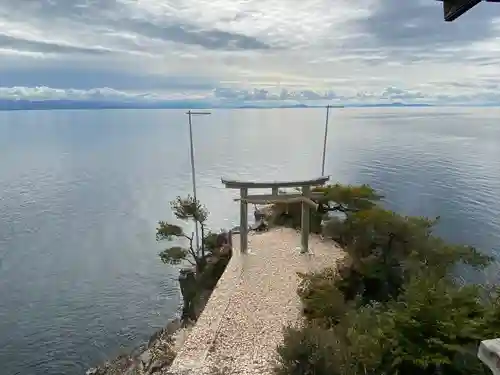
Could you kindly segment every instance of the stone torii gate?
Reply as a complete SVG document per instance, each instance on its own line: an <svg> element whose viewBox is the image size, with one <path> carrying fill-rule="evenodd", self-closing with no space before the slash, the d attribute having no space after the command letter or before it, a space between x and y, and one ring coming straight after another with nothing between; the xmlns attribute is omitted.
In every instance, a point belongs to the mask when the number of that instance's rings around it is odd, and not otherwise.
<svg viewBox="0 0 500 375"><path fill-rule="evenodd" d="M241 252L246 253L248 249L248 203L253 204L264 204L287 203L302 202L301 225L301 242L302 252L308 252L310 225L310 207L317 210L318 206L312 199L321 198L325 194L311 192L311 186L318 186L323 185L329 180L329 176L323 176L315 179L308 180L272 182L256 182L221 179L226 188L236 189L240 189L240 198L234 199L240 202L240 246ZM248 189L272 189L272 194L266 194L248 195ZM290 193L284 194L279 194L279 188L291 188L289 187L301 188L301 193L295 194Z"/></svg>

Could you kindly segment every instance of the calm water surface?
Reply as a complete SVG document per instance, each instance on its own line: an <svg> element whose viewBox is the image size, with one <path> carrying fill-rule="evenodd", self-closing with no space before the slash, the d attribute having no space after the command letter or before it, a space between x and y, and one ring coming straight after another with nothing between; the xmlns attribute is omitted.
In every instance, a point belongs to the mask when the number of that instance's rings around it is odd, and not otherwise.
<svg viewBox="0 0 500 375"><path fill-rule="evenodd" d="M180 298L176 283L176 270L160 263L157 254L162 247L153 240L157 220L170 220L169 201L190 191L190 173L186 119L182 111L122 111L0 112L0 355L1 373L8 375L77 375L98 362L139 345L176 313ZM415 108L411 109L341 109L333 111L326 168L335 182L371 184L385 194L388 207L406 214L442 217L439 232L450 240L469 243L496 255L500 250L500 109ZM212 210L211 226L215 229L237 225L238 213L233 191L222 189L220 176L248 179L294 179L314 177L320 174L324 111L319 109L292 109L288 110L216 110L211 116L194 119L199 198Z"/></svg>

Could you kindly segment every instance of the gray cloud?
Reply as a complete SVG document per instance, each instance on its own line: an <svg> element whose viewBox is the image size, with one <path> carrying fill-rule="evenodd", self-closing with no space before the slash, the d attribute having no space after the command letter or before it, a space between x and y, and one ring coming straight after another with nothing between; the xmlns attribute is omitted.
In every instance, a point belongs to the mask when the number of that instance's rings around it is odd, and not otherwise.
<svg viewBox="0 0 500 375"><path fill-rule="evenodd" d="M2 0L0 7L0 15L3 8L6 13L37 15L46 19L50 19L55 20L61 18L77 18L90 20L95 16L104 11L117 10L117 0L73 0L69 1L61 0Z"/></svg>
<svg viewBox="0 0 500 375"><path fill-rule="evenodd" d="M3 9L5 15L14 13L26 17L32 16L34 22L40 22L47 23L50 27L50 20L57 23L70 20L101 28L105 32L112 31L116 33L125 32L133 32L141 36L190 45L197 45L210 50L226 50L230 51L245 50L260 50L269 49L270 46L254 37L223 31L216 28L201 28L187 22L179 22L173 19L165 19L161 21L135 17L131 15L119 16L123 4L115 0L22 0L21 6L18 0L2 0L0 7L0 17ZM81 51L77 48L71 49L56 45L49 45L31 44L27 41L12 39L10 43L12 48L18 46L23 49L33 47L35 51L43 52L48 49L52 52L68 53ZM96 49L89 48L90 53Z"/></svg>
<svg viewBox="0 0 500 375"><path fill-rule="evenodd" d="M226 50L230 51L243 50L264 50L272 47L256 38L236 33L231 33L214 29L201 29L187 23L156 24L152 22L135 20L126 20L113 25L122 30L134 31L142 35L153 38L185 44L196 45L212 50Z"/></svg>
<svg viewBox="0 0 500 375"><path fill-rule="evenodd" d="M95 54L103 54L111 52L105 48L85 47L81 47L41 41L33 41L25 39L17 38L3 34L0 34L0 48L9 48L21 51L49 53L72 53Z"/></svg>

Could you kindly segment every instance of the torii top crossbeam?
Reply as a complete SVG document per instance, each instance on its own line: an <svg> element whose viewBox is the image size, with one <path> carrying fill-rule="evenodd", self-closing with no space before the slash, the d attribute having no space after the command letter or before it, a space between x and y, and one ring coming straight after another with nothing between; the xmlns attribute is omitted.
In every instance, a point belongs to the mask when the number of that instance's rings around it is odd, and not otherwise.
<svg viewBox="0 0 500 375"><path fill-rule="evenodd" d="M221 180L226 188L268 188L283 187L281 188L290 187L298 187L307 186L322 185L329 180L329 176L323 176L308 180L281 181L272 181L264 182L231 180L222 178Z"/></svg>
<svg viewBox="0 0 500 375"><path fill-rule="evenodd" d="M240 189L240 198L236 199L240 204L240 248L242 252L246 252L248 245L248 203L262 204L285 203L302 202L301 233L301 238L302 252L307 252L310 227L310 207L317 209L317 204L312 199L322 197L317 193L311 192L311 187L323 185L329 180L329 176L323 176L318 178L307 180L290 181L258 182L230 180L222 178L221 180L226 188ZM272 189L272 194L248 195L248 188L257 189L268 188ZM301 188L301 194L279 194L279 188L294 187Z"/></svg>

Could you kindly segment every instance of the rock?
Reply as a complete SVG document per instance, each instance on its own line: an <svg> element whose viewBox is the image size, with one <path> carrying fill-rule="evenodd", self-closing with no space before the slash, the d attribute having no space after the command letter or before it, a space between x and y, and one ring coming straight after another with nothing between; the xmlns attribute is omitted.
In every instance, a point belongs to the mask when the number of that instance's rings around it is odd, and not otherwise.
<svg viewBox="0 0 500 375"><path fill-rule="evenodd" d="M226 233L222 233L224 232L217 234L216 241L216 248L218 249L224 245L227 241L227 237Z"/></svg>
<svg viewBox="0 0 500 375"><path fill-rule="evenodd" d="M232 249L231 245L229 244L225 244L220 250L220 254L221 256L225 256L227 257L231 255Z"/></svg>
<svg viewBox="0 0 500 375"><path fill-rule="evenodd" d="M145 367L141 361L138 361L137 365L136 366L138 374L143 374L145 369Z"/></svg>
<svg viewBox="0 0 500 375"><path fill-rule="evenodd" d="M147 347L148 349L154 346L155 346L158 341L164 340L168 341L168 337L171 337L177 330L181 328L182 323L180 319L176 318L170 322L163 328L154 333L150 338L148 342Z"/></svg>
<svg viewBox="0 0 500 375"><path fill-rule="evenodd" d="M156 372L161 370L163 368L170 365L170 363L166 360L159 359L155 361L147 371L147 374L152 374Z"/></svg>
<svg viewBox="0 0 500 375"><path fill-rule="evenodd" d="M258 222L265 219L266 215L266 213L256 208L254 211L254 218L255 222Z"/></svg>
<svg viewBox="0 0 500 375"><path fill-rule="evenodd" d="M268 228L268 226L264 219L262 219L258 221L257 220L254 226L252 228L253 231L260 232L266 231Z"/></svg>
<svg viewBox="0 0 500 375"><path fill-rule="evenodd" d="M138 357L140 361L143 365L145 368L149 367L152 357L152 354L150 350L146 350Z"/></svg>
<svg viewBox="0 0 500 375"><path fill-rule="evenodd" d="M174 320L167 324L167 325L165 328L165 333L169 336L173 335L176 331L180 329L182 324L181 320L179 318L175 318Z"/></svg>
<svg viewBox="0 0 500 375"><path fill-rule="evenodd" d="M149 340L147 346L148 349L154 345L156 341L157 341L163 336L165 328L163 328L159 330L152 335Z"/></svg>
<svg viewBox="0 0 500 375"><path fill-rule="evenodd" d="M123 375L142 375L143 373L139 367L138 368L138 364L137 366L133 366L128 369Z"/></svg>
<svg viewBox="0 0 500 375"><path fill-rule="evenodd" d="M132 358L128 355L120 355L112 361L107 361L101 366L87 370L86 375L122 375L126 373L132 366L133 368L133 362Z"/></svg>

